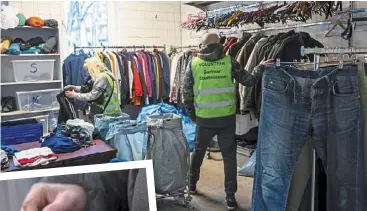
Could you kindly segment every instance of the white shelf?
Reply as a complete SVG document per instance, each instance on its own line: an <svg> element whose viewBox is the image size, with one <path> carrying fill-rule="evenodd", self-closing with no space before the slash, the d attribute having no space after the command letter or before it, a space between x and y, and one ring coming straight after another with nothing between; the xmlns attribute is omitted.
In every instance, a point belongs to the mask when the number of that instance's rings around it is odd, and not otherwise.
<svg viewBox="0 0 367 211"><path fill-rule="evenodd" d="M1 57L33 57L40 56L44 57L45 55L45 57L50 56L48 57L53 56L60 56L60 54L25 54L15 55L1 54Z"/></svg>
<svg viewBox="0 0 367 211"><path fill-rule="evenodd" d="M25 26L18 26L14 28L4 29L0 29L3 30L14 30L25 29L29 30L27 29L32 30L58 30L58 28L54 28L45 26L41 28L37 27Z"/></svg>
<svg viewBox="0 0 367 211"><path fill-rule="evenodd" d="M1 86L5 86L18 85L36 84L43 84L47 83L45 84L56 83L60 83L63 81L61 80L55 80L51 81L36 81L20 82L8 82L0 83Z"/></svg>
<svg viewBox="0 0 367 211"><path fill-rule="evenodd" d="M51 109L42 110L32 111L16 111L5 113L1 113L1 116L14 116L28 114L33 114L46 112L53 111L57 111L61 108L55 108Z"/></svg>

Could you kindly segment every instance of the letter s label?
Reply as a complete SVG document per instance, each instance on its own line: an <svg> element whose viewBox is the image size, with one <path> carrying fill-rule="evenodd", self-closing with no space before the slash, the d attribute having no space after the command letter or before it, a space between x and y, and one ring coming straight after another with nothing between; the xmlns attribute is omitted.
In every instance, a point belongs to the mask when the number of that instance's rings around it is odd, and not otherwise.
<svg viewBox="0 0 367 211"><path fill-rule="evenodd" d="M37 67L37 63L33 63L29 66L31 66L30 72L32 73L36 73L38 71Z"/></svg>

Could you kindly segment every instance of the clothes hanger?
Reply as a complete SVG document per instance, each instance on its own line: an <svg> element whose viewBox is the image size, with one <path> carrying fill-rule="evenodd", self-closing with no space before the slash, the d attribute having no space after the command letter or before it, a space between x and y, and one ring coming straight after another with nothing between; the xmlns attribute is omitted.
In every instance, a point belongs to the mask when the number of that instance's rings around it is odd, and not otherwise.
<svg viewBox="0 0 367 211"><path fill-rule="evenodd" d="M348 28L344 26L340 18L340 16L335 16L331 18L331 23L333 23L333 25L331 29L325 34L325 37L329 37L332 35L330 35L333 30L338 26L342 28L344 30L345 30Z"/></svg>

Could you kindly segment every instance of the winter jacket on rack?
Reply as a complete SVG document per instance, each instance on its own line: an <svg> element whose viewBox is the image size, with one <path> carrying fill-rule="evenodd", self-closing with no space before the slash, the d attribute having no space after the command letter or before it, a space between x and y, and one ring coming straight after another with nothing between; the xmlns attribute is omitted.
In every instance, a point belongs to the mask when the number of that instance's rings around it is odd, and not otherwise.
<svg viewBox="0 0 367 211"><path fill-rule="evenodd" d="M301 59L305 59L309 58L312 62L313 58L313 55L309 55L302 57L300 51L301 46L304 46L306 48L312 48L316 47L323 48L323 44L311 37L308 33L300 32L302 33L296 33L292 30L286 33L281 33L272 37L269 37L267 41L260 49L265 51L261 52L262 53L268 54L268 58L275 59L279 58L283 62L291 62L295 60L300 61ZM259 118L260 114L261 104L261 99L262 85L261 80L257 80L257 84L249 89L246 89L242 99L241 105L244 107L241 107L242 111L246 111L251 110L255 117ZM265 68L260 65L253 70L253 74L257 79L261 79ZM265 50L270 48L268 47L273 45L276 49Z"/></svg>
<svg viewBox="0 0 367 211"><path fill-rule="evenodd" d="M74 54L70 54L63 62L63 82L64 86L71 85L80 86L84 84L87 80L87 79L90 75L89 74L84 68L84 63L87 58L87 54L82 53L78 55ZM77 100L76 102L75 100L75 108L78 109L86 109L88 106L87 102Z"/></svg>
<svg viewBox="0 0 367 211"><path fill-rule="evenodd" d="M235 43L229 47L227 54L227 55L231 55L229 56L236 58L237 56L237 55L245 44L251 37L252 35L248 33L244 33L242 37Z"/></svg>

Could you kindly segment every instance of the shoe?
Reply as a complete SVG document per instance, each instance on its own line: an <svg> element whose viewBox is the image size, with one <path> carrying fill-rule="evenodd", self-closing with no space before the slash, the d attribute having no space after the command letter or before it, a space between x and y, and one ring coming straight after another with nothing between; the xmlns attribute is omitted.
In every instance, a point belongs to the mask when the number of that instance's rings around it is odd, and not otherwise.
<svg viewBox="0 0 367 211"><path fill-rule="evenodd" d="M234 195L227 195L226 198L226 202L228 210L232 210L231 211L236 209L237 207L237 203Z"/></svg>
<svg viewBox="0 0 367 211"><path fill-rule="evenodd" d="M189 187L190 194L196 194L197 193L196 186L197 185L193 186L195 185Z"/></svg>

